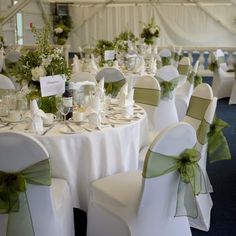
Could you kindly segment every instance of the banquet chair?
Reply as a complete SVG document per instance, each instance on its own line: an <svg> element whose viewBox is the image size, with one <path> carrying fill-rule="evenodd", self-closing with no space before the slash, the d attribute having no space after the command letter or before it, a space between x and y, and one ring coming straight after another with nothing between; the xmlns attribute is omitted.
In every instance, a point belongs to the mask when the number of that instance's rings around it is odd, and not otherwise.
<svg viewBox="0 0 236 236"><path fill-rule="evenodd" d="M179 81L179 74L176 68L177 67L171 66L173 65L168 65L163 67L159 70L155 76L159 83L160 84L161 92L160 100L158 108L158 114L156 117L156 130L159 131L171 124L179 121L175 104L175 91ZM167 88L165 87L169 87L170 85L171 89Z"/></svg>
<svg viewBox="0 0 236 236"><path fill-rule="evenodd" d="M14 91L15 90L15 86L13 82L12 83L11 79L6 76L2 74L0 74L0 99L3 95L7 95L10 91Z"/></svg>
<svg viewBox="0 0 236 236"><path fill-rule="evenodd" d="M192 125L197 133L197 142L195 147L201 154L201 158L199 164L205 179L207 191L207 193L196 197L199 215L195 219L189 218L190 226L204 231L208 231L210 227L210 219L211 209L213 204L209 193L213 191L206 169L207 153L207 148L208 144L207 139L208 127L213 121L215 113L217 102L217 98L214 97L211 87L207 83L202 83L196 87L191 97L188 109L183 121L188 123Z"/></svg>
<svg viewBox="0 0 236 236"><path fill-rule="evenodd" d="M33 235L37 236L48 235L70 236L74 235L73 209L70 194L69 186L65 180L56 178L51 178L49 154L42 144L34 138L24 134L15 132L2 132L0 135L0 183L1 187L0 192L0 198L1 202L0 209L0 236L6 235L6 230L11 235Z"/></svg>
<svg viewBox="0 0 236 236"><path fill-rule="evenodd" d="M182 57L184 58L180 58L182 59L180 60L177 68L180 75L186 78L188 77L191 67L191 62L189 57Z"/></svg>
<svg viewBox="0 0 236 236"><path fill-rule="evenodd" d="M160 51L159 55L161 58L162 62L162 66L171 65L171 51L169 49L165 48Z"/></svg>
<svg viewBox="0 0 236 236"><path fill-rule="evenodd" d="M146 112L148 120L149 129L150 135L153 131L155 136L158 129L157 122L156 122L158 114L158 105L160 101L160 87L159 83L153 76L149 75L143 75L135 82L134 89L134 101L143 108Z"/></svg>
<svg viewBox="0 0 236 236"><path fill-rule="evenodd" d="M117 95L120 89L125 83L126 82L125 78L123 74L120 70L116 68L107 67L102 69L97 73L96 78L96 80L99 81L104 78L104 86L107 94L111 94L114 98Z"/></svg>
<svg viewBox="0 0 236 236"><path fill-rule="evenodd" d="M186 81L183 85L176 89L175 99L175 103L178 115L179 120L182 120L186 113L190 98L193 92L194 88L194 78L197 73L199 64L199 60L197 60L191 72L191 74L190 72Z"/></svg>
<svg viewBox="0 0 236 236"><path fill-rule="evenodd" d="M89 201L87 227L87 236L103 236L107 235L120 236L144 236L142 235L151 236L155 235L168 236L172 235L179 236L187 236L191 234L188 220L186 216L176 217L178 213L176 210L178 186L180 182L179 173L176 171L166 174L158 176L157 170L159 166L154 157L152 159L152 153L169 156L178 156L185 150L193 147L196 141L196 136L195 131L191 125L181 122L172 125L162 131L153 142L146 156L145 163L145 167L142 171L122 172L93 182L91 188ZM187 210L182 206L183 212Z"/></svg>
<svg viewBox="0 0 236 236"><path fill-rule="evenodd" d="M212 88L214 96L218 98L218 99L222 98L229 97L231 96L231 92L235 81L235 73L233 72L228 72L229 69L226 63L224 53L221 49L217 49L219 50L216 50L215 55L217 63L217 65L214 69L213 74Z"/></svg>

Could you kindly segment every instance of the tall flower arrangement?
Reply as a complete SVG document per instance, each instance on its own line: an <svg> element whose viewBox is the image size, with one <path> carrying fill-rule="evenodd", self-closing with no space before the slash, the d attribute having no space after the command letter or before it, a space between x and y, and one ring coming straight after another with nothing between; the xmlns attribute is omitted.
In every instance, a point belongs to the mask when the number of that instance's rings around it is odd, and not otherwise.
<svg viewBox="0 0 236 236"><path fill-rule="evenodd" d="M20 84L28 86L28 92L29 90L28 97L30 98L39 97L41 96L40 89L40 83L39 81L40 77L52 75L62 74L68 77L71 73L71 69L67 65L67 63L63 54L63 49L57 48L53 48L50 42L50 34L51 32L49 23L41 30L39 30L32 26L32 32L36 40L37 48L30 50L25 50L21 51L21 55L17 63L13 67L10 72L16 79ZM47 113L49 111L46 109Z"/></svg>
<svg viewBox="0 0 236 236"><path fill-rule="evenodd" d="M144 23L143 22L144 26L144 27L142 31L140 36L142 37L140 38L144 38L144 42L149 45L155 44L154 43L155 38L158 38L160 33L160 29L158 25L155 24L154 19L155 18L151 18L151 21L146 24Z"/></svg>

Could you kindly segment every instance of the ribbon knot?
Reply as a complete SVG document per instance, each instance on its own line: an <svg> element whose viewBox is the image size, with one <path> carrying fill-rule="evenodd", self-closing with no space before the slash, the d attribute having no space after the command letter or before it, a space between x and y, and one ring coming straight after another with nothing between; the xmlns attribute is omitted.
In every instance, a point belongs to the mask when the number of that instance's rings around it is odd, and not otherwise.
<svg viewBox="0 0 236 236"><path fill-rule="evenodd" d="M178 83L179 77L177 77L169 81L166 81L160 78L161 77L156 77L156 78L160 84L161 90L161 99L166 100L172 99L173 96L171 92L176 88Z"/></svg>
<svg viewBox="0 0 236 236"><path fill-rule="evenodd" d="M0 199L1 205L0 212L3 213L15 212L19 211L19 193L21 192L25 192L26 190L26 185L25 178L19 173L8 173L0 172Z"/></svg>
<svg viewBox="0 0 236 236"><path fill-rule="evenodd" d="M179 160L177 165L179 166L178 169L178 170L180 173L181 180L185 183L190 183L191 181L194 177L195 172L194 171L198 166L198 161L200 160L200 156L198 152L196 150L192 149L186 149L180 156L180 160Z"/></svg>

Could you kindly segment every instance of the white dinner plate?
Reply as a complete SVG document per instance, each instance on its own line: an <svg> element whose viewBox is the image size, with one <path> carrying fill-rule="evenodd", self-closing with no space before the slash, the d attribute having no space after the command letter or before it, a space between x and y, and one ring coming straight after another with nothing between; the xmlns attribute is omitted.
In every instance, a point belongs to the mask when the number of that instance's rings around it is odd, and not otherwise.
<svg viewBox="0 0 236 236"><path fill-rule="evenodd" d="M1 120L4 122L15 123L20 123L24 121L24 119L18 120L12 120L7 117L5 117L3 118L2 116Z"/></svg>
<svg viewBox="0 0 236 236"><path fill-rule="evenodd" d="M76 128L73 127L73 128L75 131L70 130L68 127L62 127L60 130L61 133L66 134L76 134L84 132L85 131L81 128L80 127Z"/></svg>

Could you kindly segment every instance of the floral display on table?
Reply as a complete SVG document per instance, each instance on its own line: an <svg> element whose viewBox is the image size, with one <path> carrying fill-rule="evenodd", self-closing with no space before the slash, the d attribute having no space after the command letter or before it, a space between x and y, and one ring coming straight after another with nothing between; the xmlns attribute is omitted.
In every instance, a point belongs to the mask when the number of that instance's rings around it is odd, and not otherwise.
<svg viewBox="0 0 236 236"><path fill-rule="evenodd" d="M208 66L209 70L213 71L213 73L215 69L219 67L217 60L217 59L214 53L211 53L210 58L210 64Z"/></svg>
<svg viewBox="0 0 236 236"><path fill-rule="evenodd" d="M108 40L98 40L95 46L94 51L95 56L98 56L99 58L99 66L102 67L103 67L105 63L104 54L105 56L105 51L110 50L114 50L115 46L113 42Z"/></svg>
<svg viewBox="0 0 236 236"><path fill-rule="evenodd" d="M144 26L144 27L142 31L140 36L142 37L140 38L144 38L144 42L149 45L155 44L154 43L156 38L158 38L160 33L160 29L158 25L155 24L154 19L153 17L150 22L146 24L144 23L143 22Z"/></svg>
<svg viewBox="0 0 236 236"><path fill-rule="evenodd" d="M121 32L114 40L114 43L116 51L119 52L127 52L129 47L129 43L132 42L130 43L134 43L139 40L138 39L132 32L126 31Z"/></svg>
<svg viewBox="0 0 236 236"><path fill-rule="evenodd" d="M64 45L69 36L70 30L71 32L72 22L70 16L67 16L62 19L58 16L56 19L56 22L54 27L54 31L55 43L60 45Z"/></svg>
<svg viewBox="0 0 236 236"><path fill-rule="evenodd" d="M53 48L50 42L50 26L46 25L42 30L38 30L32 26L32 32L36 40L37 48L30 50L25 50L21 51L21 55L17 63L13 67L10 72L23 87L27 87L26 92L28 89L28 95L27 95L30 100L36 98L40 98L41 104L39 104L40 108L47 112L54 112L52 102L55 98L47 97L41 98L40 85L39 81L40 77L45 76L63 74L68 77L71 73L71 69L67 65L62 49L58 48Z"/></svg>

